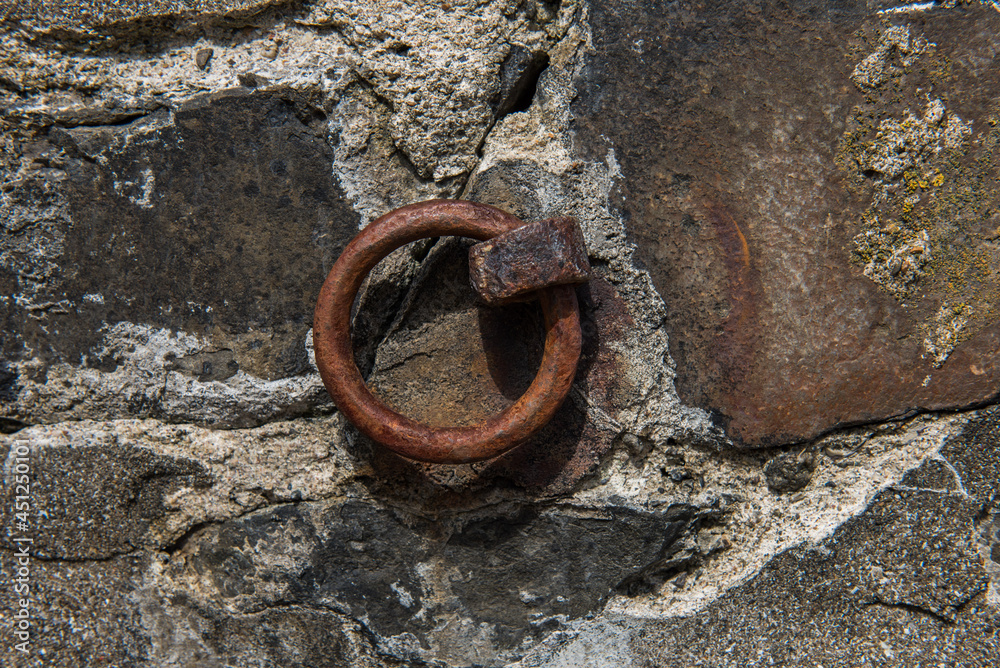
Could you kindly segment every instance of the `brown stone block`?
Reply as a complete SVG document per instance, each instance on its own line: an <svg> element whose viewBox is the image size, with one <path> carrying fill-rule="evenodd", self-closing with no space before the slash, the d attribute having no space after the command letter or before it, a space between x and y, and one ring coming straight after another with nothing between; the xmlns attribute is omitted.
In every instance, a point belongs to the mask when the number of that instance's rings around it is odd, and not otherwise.
<svg viewBox="0 0 1000 668"><path fill-rule="evenodd" d="M589 158L601 159L612 149L622 170L622 213L631 242L667 307L671 354L677 364L676 388L683 402L712 410L738 446L757 447L808 440L831 429L931 410L958 409L995 401L1000 391L998 344L1000 329L999 183L994 158L1000 143L999 73L994 56L1000 46L1000 14L986 5L967 5L953 11L901 16L891 25L859 5L826 6L814 16L784 6L757 7L715 0L692 12L656 2L628 12L615 0L594 4L595 52L574 105L574 139Z"/></svg>

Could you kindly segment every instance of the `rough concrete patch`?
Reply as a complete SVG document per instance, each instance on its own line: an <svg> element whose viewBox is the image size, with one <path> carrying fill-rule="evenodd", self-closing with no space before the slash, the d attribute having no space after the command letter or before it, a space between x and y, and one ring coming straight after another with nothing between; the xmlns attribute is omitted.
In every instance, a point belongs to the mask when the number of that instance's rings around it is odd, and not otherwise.
<svg viewBox="0 0 1000 668"><path fill-rule="evenodd" d="M288 0L201 0L195 3L178 0L119 0L111 4L100 0L49 0L45 2L30 2L18 3L7 9L1 17L4 23L13 24L32 35L58 35L67 33L72 36L82 37L123 27L128 28L146 22L183 16L197 18L206 23L224 17L249 17L275 5L289 4Z"/></svg>
<svg viewBox="0 0 1000 668"><path fill-rule="evenodd" d="M778 554L754 579L734 589L695 616L647 622L634 637L633 648L655 665L669 667L770 665L864 665L909 666L932 663L978 666L991 665L997 655L996 614L984 598L985 575L975 541L995 488L997 465L997 412L994 407L971 415L964 428L947 439L943 448L895 484L875 495L863 513L844 523L825 540Z"/></svg>
<svg viewBox="0 0 1000 668"><path fill-rule="evenodd" d="M861 513L878 492L899 482L907 472L938 456L939 449L967 423L971 415L944 418L920 417L902 425L850 431L828 437L807 448L817 453L818 464L807 487L794 495L776 495L768 489L761 458L735 455L720 456L703 450L687 451L678 459L677 448L655 448L637 470L635 460L622 456L608 469L603 486L577 495L583 501L594 495L617 494L630 499L669 497L686 488L698 499L705 495L727 500L732 514L717 539L725 539L728 548L712 558L710 565L697 569L679 586L666 582L652 596L618 597L610 602L607 612L638 617L691 616L732 587L751 578L776 555L796 545L819 543L850 518ZM674 471L684 471L687 475L670 477Z"/></svg>
<svg viewBox="0 0 1000 668"><path fill-rule="evenodd" d="M727 591L726 583L738 584L740 575L750 578L781 550L803 542L813 545L855 513L864 509L872 495L887 485L907 494L932 483L915 479L899 480L922 461L936 463L936 450L969 416L937 420L922 417L896 428L860 430L828 438L814 447L822 460L811 484L797 498L777 497L767 490L759 457L725 457L713 452L660 444L644 455L642 444L622 444L611 465L591 489L575 494L570 506L558 512L586 513L588 508L666 507L678 503L708 508L722 500L725 521L694 538L711 557L654 588L653 594L619 595L603 614L645 618L667 618L703 609ZM217 432L146 422L125 421L105 424L31 428L11 437L43 442L45 433L62 443L82 444L103 438L138 443L164 455L194 459L215 473L210 488L181 490L171 497L180 507L169 509L162 524L171 525L171 514L185 522L172 524L171 536L208 512L220 519L268 502L268 494L295 501L297 489L338 498L351 476L324 481L332 462L344 461L336 446L330 459L302 447L313 432L301 422L273 425L248 432ZM202 597L218 590L246 605L275 596L283 601L282 589L258 571L252 579L238 575L247 565L234 554L230 562L184 575L174 569L168 580L156 575L155 581L176 595L178 587ZM289 526L288 506L279 506L272 521L263 516L250 533L229 531L228 538L239 542L252 535L276 543L264 551L277 557L271 566L296 570L305 557ZM162 638L164 652L197 646L218 621L206 625L198 619L218 620L219 613L198 612L203 604L176 603L170 628L189 625ZM629 654L599 629L606 618L554 655L558 661L592 661L593 667L608 665L609 656L625 660ZM492 509L482 508L483 522L461 516L463 543L503 539L511 521L491 519ZM471 644L479 627L474 626L438 637L440 657L459 645L488 654L495 641L489 632L479 645ZM448 568L431 570L419 578L426 593L434 582L448 583L440 601L445 602L465 578L453 579ZM416 603L417 586L400 582L397 570L385 582L401 605ZM956 478L935 492L963 494L962 478ZM531 603L539 593L516 578L522 600ZM259 547L247 554L258 560L264 557ZM329 440L331 425L317 424ZM361 519L359 527L374 527L376 523ZM399 542L386 539L384 552ZM254 591L244 591L248 581L256 583ZM400 521L386 516L383 521L396 525ZM483 595L475 586L466 595ZM356 545L369 545L369 534ZM334 526L330 522L318 521L318 527ZM490 609L496 606L496 596L490 596ZM537 570L537 554L529 562ZM299 481L287 488L286 478ZM370 502L359 498L360 508Z"/></svg>
<svg viewBox="0 0 1000 668"><path fill-rule="evenodd" d="M15 121L36 126L55 121L67 125L100 123L99 111L112 121L117 115L147 111L153 98L176 105L195 95L238 87L285 87L311 91L333 99L354 80L353 55L337 34L319 33L286 20L245 34L214 30L197 39L173 37L152 53L123 54L119 53L80 54L55 52L40 45L25 44L7 33L0 41L0 73L18 93L4 92L5 116ZM204 69L198 67L197 53L211 48L214 56ZM265 54L277 44L280 48L275 58L268 58Z"/></svg>
<svg viewBox="0 0 1000 668"><path fill-rule="evenodd" d="M373 92L390 106L388 129L395 146L405 153L421 177L438 181L468 173L478 161L476 152L495 115L491 103L498 94L501 68L513 42L547 42L549 37L524 15L531 3L494 0L442 4L423 0L412 3L393 3L389 9L366 2L340 2L317 5L307 19L311 23L336 25L360 57L359 74L372 85Z"/></svg>
<svg viewBox="0 0 1000 668"><path fill-rule="evenodd" d="M306 14L265 16L258 25L244 29L219 27L165 37L135 53L57 53L8 33L0 41L0 76L16 93L4 93L9 118L34 126L54 121L73 125L102 111L108 122L149 106L152 99L177 103L198 93L236 87L287 87L316 92L329 112L347 89L360 83L385 109L377 129L404 158L403 166L425 180L444 181L466 174L478 161L477 151L497 112L511 101L499 99L501 93L514 94L519 88L501 89L501 71L512 46L541 54L565 31L577 9L576 3L566 3L556 11L544 2L493 1L443 4L432 2L395 3L390 10L363 2L315 3Z"/></svg>
<svg viewBox="0 0 1000 668"><path fill-rule="evenodd" d="M391 116L390 108L365 86L353 86L341 97L331 115L329 126L329 139L334 151L333 169L342 188L361 218L359 226L363 227L379 216L406 204L429 199L455 197L460 189L460 179L445 179L439 182L421 178L407 158L393 143L388 127Z"/></svg>
<svg viewBox="0 0 1000 668"><path fill-rule="evenodd" d="M908 425L847 432L821 441L822 469L855 466L872 469L871 475L881 475L877 453L867 450L872 445L888 454L902 441L945 427L931 436L933 448L903 456L910 462L891 468L880 492L876 487L854 517L831 524L827 536L793 546L769 559L760 573L726 591L693 614L645 620L621 616L622 609L613 603L593 620L570 625L534 648L517 666L562 668L568 655L576 665L600 667L631 659L674 668L695 666L798 665L862 665L866 662L903 667L929 660L989 666L998 648L989 595L983 596L984 570L974 551L986 552L998 525L988 513L996 471L996 411L991 409L963 416L960 421L922 419ZM753 524L739 512L731 519L738 534ZM725 551L706 570L726 572ZM811 485L789 506L797 511L803 497L817 492Z"/></svg>
<svg viewBox="0 0 1000 668"><path fill-rule="evenodd" d="M241 370L221 380L201 380L179 370L176 360L214 353L217 347L208 338L126 322L120 322L106 329L101 346L93 351L95 358L109 361L110 371L102 370L99 364L78 366L63 363L49 366L40 379L32 372L37 362L31 359L13 364L21 379L16 400L0 406L0 415L30 422L54 422L62 420L138 417L165 417L177 422L194 422L220 427L249 426L291 415L330 410L332 406L314 365L310 333L306 338L304 354L309 357L310 373L271 381L255 377Z"/></svg>
<svg viewBox="0 0 1000 668"><path fill-rule="evenodd" d="M562 48L559 38L574 29L576 16L582 11L576 2L562 3L556 15L544 2L530 2L518 6L517 13L504 18L495 11L506 4L489 2L485 12L472 4L455 10L435 3L415 4L406 12L424 12L420 21L394 21L387 28L381 20L377 31L370 26L372 10L363 4L335 11L361 21L357 29L348 26L349 40L365 63L356 65L366 85L352 86L339 100L329 126L335 153L334 169L341 184L362 217L362 226L398 206L425 199L458 196L467 181L468 171L480 161L479 150L496 116L520 100L510 99L524 83L503 78L510 48L512 57ZM494 21L506 21L501 29L486 37L477 32ZM329 20L339 25L326 8L317 20L321 24ZM462 108L472 104L481 110L477 116L462 112ZM460 34L468 22L475 24L469 34Z"/></svg>
<svg viewBox="0 0 1000 668"><path fill-rule="evenodd" d="M314 421L277 422L251 430L216 431L187 425L170 425L152 420L65 423L54 426L34 426L0 438L3 447L29 449L35 489L41 498L35 503L51 504L70 493L61 507L49 509L44 541L37 540L39 548L55 540L50 557L70 558L74 555L83 524L90 528L95 498L106 515L123 503L128 508L124 519L97 524L110 547L102 548L94 538L81 547L100 556L143 546L165 550L195 525L224 521L270 504L327 498L343 489L355 474L355 464L343 447L343 432L340 417ZM81 466L92 471L92 476L83 475L62 490L58 478ZM144 505L132 497L152 492L159 496ZM128 476L139 477L134 490L125 489ZM106 477L125 488L95 482ZM124 467L118 473L104 474L106 468ZM141 518L142 526L129 526Z"/></svg>
<svg viewBox="0 0 1000 668"><path fill-rule="evenodd" d="M149 538L157 545L169 544L196 524L223 521L269 504L323 499L343 489L356 474L356 465L344 448L342 419L337 418L315 421L275 422L253 430L225 432L157 424L126 423L125 427L134 426L136 432L134 438L163 456L180 457L199 462L211 477L211 486L182 486L163 499L166 515L149 531Z"/></svg>

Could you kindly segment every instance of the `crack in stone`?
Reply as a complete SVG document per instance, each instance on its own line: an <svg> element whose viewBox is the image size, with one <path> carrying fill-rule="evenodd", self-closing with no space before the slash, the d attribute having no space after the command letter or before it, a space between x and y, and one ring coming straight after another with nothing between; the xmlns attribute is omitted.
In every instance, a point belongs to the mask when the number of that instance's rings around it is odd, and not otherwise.
<svg viewBox="0 0 1000 668"><path fill-rule="evenodd" d="M962 477L960 473L948 459L939 453L936 456L932 457L932 460L941 462L952 474L959 493L962 497L971 498L963 483Z"/></svg>
<svg viewBox="0 0 1000 668"><path fill-rule="evenodd" d="M32 560L47 563L57 564L64 563L71 564L94 563L105 563L113 561L120 558L142 556L140 555L151 554L148 550L141 548L137 548L132 550L121 552L115 552L102 556L73 557L59 556L55 556L33 553L30 556ZM16 549L0 543L0 552L8 552L12 554L18 554Z"/></svg>
<svg viewBox="0 0 1000 668"><path fill-rule="evenodd" d="M947 607L955 612L949 612L945 610L935 610L918 604L907 602L890 602L876 596L873 601L863 604L867 606L877 606L892 609L903 610L931 618L941 624L953 627L957 622L957 614L960 613L985 591L983 588L978 588L967 597L956 603Z"/></svg>

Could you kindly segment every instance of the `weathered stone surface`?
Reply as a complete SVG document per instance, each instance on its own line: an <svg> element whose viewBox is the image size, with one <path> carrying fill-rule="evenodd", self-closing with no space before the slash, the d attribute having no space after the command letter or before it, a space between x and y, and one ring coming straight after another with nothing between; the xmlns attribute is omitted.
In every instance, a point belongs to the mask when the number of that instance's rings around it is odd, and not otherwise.
<svg viewBox="0 0 1000 668"><path fill-rule="evenodd" d="M738 590L727 601L690 620L653 624L636 634L633 647L644 656L662 666L738 666L757 660L794 665L810 664L907 666L925 662L966 665L990 665L1000 649L983 595L985 584L976 555L950 544L944 536L965 537L973 515L966 510L963 523L957 526L943 517L958 510L955 503L941 503L932 492L895 499L879 499L871 512L818 549L796 549L777 558L751 584ZM902 519L908 512L928 519L915 525ZM916 564L910 554L921 555Z"/></svg>
<svg viewBox="0 0 1000 668"><path fill-rule="evenodd" d="M128 0L109 3L98 0L50 0L45 2L27 2L8 5L0 16L0 22L28 28L43 33L57 33L61 31L93 31L98 33L119 24L127 24L138 19L145 20L185 18L223 16L251 16L271 6L287 4L287 0L203 0L193 3L182 0Z"/></svg>
<svg viewBox="0 0 1000 668"><path fill-rule="evenodd" d="M184 487L207 487L212 480L204 468L194 461L158 456L147 449L127 445L118 447L113 439L96 440L85 446L48 449L44 458L28 455L31 462L30 490L35 503L31 504L33 539L29 552L37 558L73 560L102 559L135 552L141 545L151 523L165 515L165 497ZM0 544L13 551L20 547L11 540L14 535L16 485L6 485L0 519L6 529ZM11 440L11 446L28 445L30 452L33 441Z"/></svg>
<svg viewBox="0 0 1000 668"><path fill-rule="evenodd" d="M237 90L194 100L170 112L158 112L122 126L54 128L35 146L53 161L16 181L5 199L8 218L0 252L8 270L17 276L13 299L4 302L8 327L2 341L8 369L20 369L7 383L18 399L3 406L4 417L29 422L71 417L164 416L171 412L171 377L186 386L185 375L203 384L253 377L265 382L300 376L311 371L305 343L316 294L328 268L358 225L330 172L331 155L322 134L309 126L324 116L294 92L258 93ZM144 373L164 379L160 388L137 395L128 404L113 407L97 385L145 363ZM205 339L201 349L189 352L151 345L145 360L130 360L140 342L121 328L187 332ZM59 364L65 364L80 397L72 406L60 405L49 375ZM306 396L275 401L293 413L321 400L318 391ZM239 424L255 421L254 411L236 407L215 421ZM80 377L94 369L97 382Z"/></svg>
<svg viewBox="0 0 1000 668"><path fill-rule="evenodd" d="M847 558L869 560L884 571L897 561L890 579L865 580L866 595L895 604L925 607L943 618L961 619L969 610L955 601L984 590L987 578L975 551L993 550L994 537L984 532L998 468L996 410L968 423L917 419L901 429L833 437L823 444L811 484L792 502L770 493L758 462L669 447L646 453L634 438L620 441L621 455L571 502L543 502L498 485L478 486L415 475L399 482L347 454L343 445L318 453L336 421L310 426L302 420L229 433L146 421L32 427L5 438L6 445L32 444L33 484L47 503L33 509L33 532L48 559L97 558L78 566L90 574L114 549L98 553L87 546L136 545L153 560L144 570L111 583L122 606L137 605L143 619L115 629L150 643L148 665L169 665L169 656L216 665L253 665L253 661L346 659L351 666L388 665L422 656L451 666L506 665L535 646L575 637L583 620L611 602L609 613L641 629L640 618L686 608L693 613L745 576L781 589L790 575L751 577L783 548L804 540L827 546L826 534L859 511L864 534L854 539ZM120 520L81 533L98 497L146 509L143 526ZM50 491L74 456L82 464L89 456L97 475L73 483L71 492ZM866 511L867 475L892 486L881 498L890 500ZM62 604L41 587L36 614L63 620ZM285 641L263 648L248 624L254 619ZM304 639L320 618L326 626L326 654ZM35 649L69 650L63 636L35 636ZM97 624L112 612L87 609L80 613ZM157 481L146 494L136 481L144 478ZM977 625L954 631L980 638ZM100 462L119 473L102 478ZM839 609L828 593L829 615Z"/></svg>
<svg viewBox="0 0 1000 668"><path fill-rule="evenodd" d="M604 510L555 506L544 509L522 506L461 518L413 518L364 501L347 501L321 506L305 504L267 511L207 530L190 539L166 571L177 584L199 581L199 596L215 607L246 615L277 604L331 609L362 620L384 649L402 658L443 660L450 665L498 665L528 639L541 637L568 620L596 611L615 588L679 549L678 541L691 530L699 514L694 507L672 507L652 514L617 507Z"/></svg>
<svg viewBox="0 0 1000 668"><path fill-rule="evenodd" d="M580 80L573 127L580 145L595 158L613 150L622 170L622 209L641 258L668 307L672 354L678 365L677 389L685 401L715 411L739 445L756 446L805 440L833 427L927 410L967 406L994 399L1000 387L997 279L1000 257L996 241L995 100L1000 74L993 56L1000 45L1000 15L984 3L873 17L866 3L814 3L798 6L718 1L692 8L668 2L634 3L593 2L594 54Z"/></svg>
<svg viewBox="0 0 1000 668"><path fill-rule="evenodd" d="M546 644L524 660L520 666L604 665L606 659L623 666L654 665L667 667L773 665L802 666L825 665L840 666L991 665L1000 651L1000 638L997 634L996 579L987 582L986 572L996 573L996 564L979 556L997 542L992 527L996 511L994 495L998 454L998 411L994 408L973 419L962 432L946 442L938 457L927 461L897 484L877 495L864 512L821 541L798 546L777 556L754 577L694 615L648 620L609 618L593 620Z"/></svg>
<svg viewBox="0 0 1000 668"><path fill-rule="evenodd" d="M752 481L753 464L712 457L702 461L678 448L601 478L589 503L582 494L572 504L505 501L506 491L442 493L418 501L406 489L373 497L358 485L372 470L328 488L336 497L317 502L314 489L287 503L296 490L275 480L260 500L277 505L249 513L203 502L209 516L187 516L193 530L158 551L153 529L134 542L153 547L146 563L130 555L73 563L32 560L38 602L33 613L52 631L74 614L96 629L116 618L106 637L116 643L87 648L128 665L168 665L172 655L187 665L242 665L347 661L350 666L388 666L422 657L452 666L504 665L529 651L521 665L565 665L557 655L587 638L589 625L625 624L611 647L592 637L591 655L687 666L687 654L737 666L764 652L798 666L853 644L847 662L882 653L886 641L903 664L919 650L974 664L996 647L990 624L996 537L991 518L1000 439L995 408L935 437L935 421L920 420L894 434L869 435L855 454L840 451L850 438L824 444L813 482L798 501L774 501L763 475ZM164 469L163 480L175 500L200 489L205 501L229 488L229 477L253 469L231 446L251 434L225 436L230 446L207 430L136 422L146 433L146 454L186 451L213 471L199 476ZM32 461L41 490L48 470L76 449L127 463L136 449L124 443L76 448L69 445L101 434L141 435L98 423L66 434L63 444L39 437ZM39 507L38 517L51 517L34 535L72 536L93 506L93 495L129 496L97 478L92 487L81 481L63 508ZM747 571L750 580L701 611L717 573L737 580L747 547L778 551ZM77 623L74 634L35 634L33 647L67 657L68 665L87 665L74 640L89 632ZM870 468L889 488L862 506L857 519L823 519L831 512L850 518L851 493L868 491L856 476ZM283 436L291 449L312 437L293 421L280 429L258 428L256 448ZM174 504L151 504L151 528L177 512ZM128 523L109 522L103 534L135 535ZM700 603L683 618L670 614L685 597ZM76 603L54 592L71 581L79 584ZM67 544L47 557L61 559L87 551ZM788 531L790 552L771 542ZM900 454L930 435L910 460ZM801 628L816 629L798 643L782 634L801 635ZM807 549L794 544L817 529ZM846 621L843 639L829 630ZM114 605L83 604L95 596ZM67 428L32 427L39 434ZM665 609L655 602L674 599Z"/></svg>
<svg viewBox="0 0 1000 668"><path fill-rule="evenodd" d="M1000 569L997 409L925 415L837 430L814 441L761 450L733 447L740 415L709 399L740 391L782 444L860 418L846 413L825 423L814 418L849 395L828 384L838 377L903 388L922 363L933 376L924 392L963 365L993 374L968 355L990 317L994 241L980 223L993 215L991 137L994 16L969 2L897 11L887 4L629 4L624 21L610 3L405 2L394 7L338 0L276 6L251 17L210 2L181 15L147 13L105 25L67 12L66 30L27 26L0 34L0 206L4 207L0 271L0 455L5 463L0 491L0 572L13 574L14 538L31 537L32 642L27 657L8 644L6 620L19 604L0 581L0 665L448 667L535 668L722 665L992 665L997 652ZM577 381L561 413L537 438L498 460L465 467L415 465L366 442L326 406L296 307L321 269L285 266L285 248L309 248L327 264L357 227L410 200L459 195L506 208L526 221L569 215L580 221L596 278L579 292L586 343ZM478 309L468 288L463 244L428 240L387 257L362 291L354 329L358 365L382 395L409 414L442 424L478 420L511 402L533 375L541 340L536 308ZM822 326L813 353L781 358L764 385L715 383L746 361L684 344L691 323L724 350L757 350L765 362ZM29 450L31 501L24 529L12 508L17 455ZM862 356L848 345L873 308L886 315ZM255 163L230 154L266 151L257 201L243 191ZM199 218L188 221L162 207L202 193ZM99 279L138 295L129 305L97 289ZM219 303L221 284L235 277L243 303ZM129 264L134 257L181 273L142 274ZM755 312L725 303L733 294L759 296ZM741 313L752 319L751 338L734 340ZM228 249L241 243L258 261L244 266ZM788 426L775 411L790 382ZM230 222L235 215L269 219L250 229ZM298 213L286 219L275 204L284 194ZM315 200L316 183L331 185L329 202ZM118 312L147 318L107 323ZM252 334L232 322L258 319ZM170 255L190 235L188 255ZM815 286L818 262L830 279ZM145 198L146 166L156 181ZM747 378L762 380L756 357Z"/></svg>
<svg viewBox="0 0 1000 668"><path fill-rule="evenodd" d="M30 552L38 558L74 560L103 559L145 548L169 550L195 526L238 516L273 503L287 503L325 498L352 481L357 467L343 451L341 417L313 421L274 423L248 430L220 431L189 425L172 425L153 420L71 423L69 427L41 426L25 428L0 441L0 453L12 466L20 457L29 469L28 478L32 495L29 526L34 534ZM15 497L25 493L5 479L0 517L5 528L0 544L14 550Z"/></svg>
<svg viewBox="0 0 1000 668"><path fill-rule="evenodd" d="M337 668L343 666L366 668L396 667L405 664L377 654L356 624L343 616L331 611L291 607L281 607L260 613L236 616L205 611L207 632L203 635L205 644L213 656L224 657L217 665L234 666L240 668L256 668L260 666L287 666L291 668Z"/></svg>

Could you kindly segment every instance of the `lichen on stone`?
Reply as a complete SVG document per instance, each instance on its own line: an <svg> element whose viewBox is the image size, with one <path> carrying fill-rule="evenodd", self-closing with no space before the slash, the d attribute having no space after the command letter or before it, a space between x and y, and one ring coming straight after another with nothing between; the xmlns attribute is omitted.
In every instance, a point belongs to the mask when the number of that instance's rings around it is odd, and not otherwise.
<svg viewBox="0 0 1000 668"><path fill-rule="evenodd" d="M869 198L868 208L858 221L850 255L865 275L906 306L914 309L921 338L936 367L941 365L955 344L974 335L995 313L998 302L996 274L1000 264L1000 253L990 239L995 230L996 148L999 141L995 109L976 119L964 118L955 112L954 71L946 49L912 33L910 26L888 26L881 29L875 50L859 61L850 77L865 99L854 109L838 149L837 161L856 195ZM939 332L942 326L939 317L944 304L967 304L967 318L956 341ZM887 116L886 108L902 110Z"/></svg>
<svg viewBox="0 0 1000 668"><path fill-rule="evenodd" d="M868 230L854 237L855 256L866 260L863 270L864 274L900 299L905 299L917 282L926 272L925 268L931 258L928 235L926 229L914 234L891 224L883 228Z"/></svg>
<svg viewBox="0 0 1000 668"><path fill-rule="evenodd" d="M927 354L932 357L934 367L939 368L945 362L951 352L960 341L962 333L969 321L974 311L971 307L965 304L944 304L930 322L925 323L921 326L923 347Z"/></svg>
<svg viewBox="0 0 1000 668"><path fill-rule="evenodd" d="M890 118L882 121L874 138L867 146L859 161L863 171L877 174L880 178L894 180L916 165L933 159L945 150L957 151L961 149L964 141L972 132L971 124L952 114L946 114L943 102L939 99L929 100L922 114L917 116L907 109L902 120Z"/></svg>
<svg viewBox="0 0 1000 668"><path fill-rule="evenodd" d="M889 80L911 65L919 55L927 51L930 46L923 38L911 39L909 26L891 26L884 31L875 50L857 65L851 75L851 80L863 91L872 92L881 87Z"/></svg>

